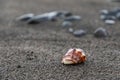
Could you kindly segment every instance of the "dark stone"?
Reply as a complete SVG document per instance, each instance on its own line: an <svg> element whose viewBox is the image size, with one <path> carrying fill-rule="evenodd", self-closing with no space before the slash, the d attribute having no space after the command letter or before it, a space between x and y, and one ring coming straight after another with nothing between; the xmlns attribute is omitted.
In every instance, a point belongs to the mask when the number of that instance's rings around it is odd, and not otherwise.
<svg viewBox="0 0 120 80"><path fill-rule="evenodd" d="M108 15L110 14L103 15L103 14L99 17L103 20L116 20L116 15Z"/></svg>
<svg viewBox="0 0 120 80"><path fill-rule="evenodd" d="M120 11L119 13L117 13L116 17L119 21L120 19Z"/></svg>
<svg viewBox="0 0 120 80"><path fill-rule="evenodd" d="M48 21L56 22L57 20L57 18L55 17L51 17L53 18L48 18Z"/></svg>
<svg viewBox="0 0 120 80"><path fill-rule="evenodd" d="M73 33L74 36L79 37L86 35L87 32L86 31L81 29L82 30L75 30Z"/></svg>
<svg viewBox="0 0 120 80"><path fill-rule="evenodd" d="M40 22L36 20L32 20L32 19L28 21L27 20L27 24L39 24Z"/></svg>
<svg viewBox="0 0 120 80"><path fill-rule="evenodd" d="M35 52L31 51L31 55L32 54Z"/></svg>
<svg viewBox="0 0 120 80"><path fill-rule="evenodd" d="M107 30L101 27L99 28L97 28L94 33L94 36L97 37L107 37L108 36L108 32L106 31Z"/></svg>
<svg viewBox="0 0 120 80"><path fill-rule="evenodd" d="M64 13L65 17L73 16L72 15L72 13L70 12L66 12Z"/></svg>
<svg viewBox="0 0 120 80"><path fill-rule="evenodd" d="M22 66L21 65L17 65L17 68L22 68Z"/></svg>
<svg viewBox="0 0 120 80"><path fill-rule="evenodd" d="M120 12L120 8L114 8L114 9L110 11L106 10L102 10L101 13L101 19L104 20L116 20L118 15Z"/></svg>

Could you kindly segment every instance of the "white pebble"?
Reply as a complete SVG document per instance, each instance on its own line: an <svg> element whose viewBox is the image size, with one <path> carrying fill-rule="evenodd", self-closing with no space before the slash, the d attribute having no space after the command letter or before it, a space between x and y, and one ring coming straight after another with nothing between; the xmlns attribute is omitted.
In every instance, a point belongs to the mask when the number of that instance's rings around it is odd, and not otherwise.
<svg viewBox="0 0 120 80"><path fill-rule="evenodd" d="M72 32L73 34L74 30L73 28L69 28L68 30L71 34Z"/></svg>
<svg viewBox="0 0 120 80"><path fill-rule="evenodd" d="M101 20L105 20L106 19L106 15L101 15L100 18Z"/></svg>
<svg viewBox="0 0 120 80"><path fill-rule="evenodd" d="M71 27L72 26L72 22L68 21L64 21L62 24L63 27Z"/></svg>
<svg viewBox="0 0 120 80"><path fill-rule="evenodd" d="M99 12L102 14L108 14L110 12L108 10L104 9Z"/></svg>
<svg viewBox="0 0 120 80"><path fill-rule="evenodd" d="M112 25L116 23L114 20L105 20L105 23L108 24Z"/></svg>

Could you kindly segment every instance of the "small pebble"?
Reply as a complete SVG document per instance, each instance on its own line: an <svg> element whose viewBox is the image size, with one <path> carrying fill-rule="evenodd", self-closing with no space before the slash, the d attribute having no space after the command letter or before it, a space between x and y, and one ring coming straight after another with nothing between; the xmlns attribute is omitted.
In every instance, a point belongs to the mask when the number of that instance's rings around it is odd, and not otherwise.
<svg viewBox="0 0 120 80"><path fill-rule="evenodd" d="M94 36L97 37L107 37L108 35L108 34L107 30L101 27L99 28L97 28L94 33Z"/></svg>
<svg viewBox="0 0 120 80"><path fill-rule="evenodd" d="M65 11L61 12L62 14L63 15L66 17L72 16L72 13L68 11Z"/></svg>
<svg viewBox="0 0 120 80"><path fill-rule="evenodd" d="M82 30L75 30L73 33L74 36L79 37L86 35L87 32L86 31L81 29Z"/></svg>
<svg viewBox="0 0 120 80"><path fill-rule="evenodd" d="M117 13L117 11L115 10L111 10L113 11L109 11L108 15L111 16L115 16Z"/></svg>
<svg viewBox="0 0 120 80"><path fill-rule="evenodd" d="M35 16L34 15L33 13L28 13L30 14L25 14L15 19L18 21L27 21Z"/></svg>
<svg viewBox="0 0 120 80"><path fill-rule="evenodd" d="M65 17L73 16L72 15L72 13L70 12L66 12L65 14L64 12Z"/></svg>
<svg viewBox="0 0 120 80"><path fill-rule="evenodd" d="M120 20L120 12L116 14L116 18L119 20Z"/></svg>
<svg viewBox="0 0 120 80"><path fill-rule="evenodd" d="M101 20L116 20L116 16L106 15L102 15L100 16Z"/></svg>
<svg viewBox="0 0 120 80"><path fill-rule="evenodd" d="M68 30L71 34L72 32L73 34L74 30L73 28L69 28Z"/></svg>
<svg viewBox="0 0 120 80"><path fill-rule="evenodd" d="M115 20L105 20L105 23L111 25L115 24L116 23Z"/></svg>
<svg viewBox="0 0 120 80"><path fill-rule="evenodd" d="M81 20L81 17L79 16L71 16L66 18L65 17L64 21L77 21Z"/></svg>
<svg viewBox="0 0 120 80"><path fill-rule="evenodd" d="M116 16L110 16L108 15L106 19L107 20L116 20Z"/></svg>
<svg viewBox="0 0 120 80"><path fill-rule="evenodd" d="M120 8L116 8L110 11L106 10L102 10L101 13L100 19L101 18L103 20L116 20L116 16L118 12L119 13L120 12Z"/></svg>
<svg viewBox="0 0 120 80"><path fill-rule="evenodd" d="M106 15L110 12L108 10L104 9L100 11L101 15Z"/></svg>
<svg viewBox="0 0 120 80"><path fill-rule="evenodd" d="M106 20L107 18L107 16L105 15L101 15L100 18L102 20Z"/></svg>
<svg viewBox="0 0 120 80"><path fill-rule="evenodd" d="M63 27L71 27L73 25L72 22L68 21L64 21L62 24Z"/></svg>
<svg viewBox="0 0 120 80"><path fill-rule="evenodd" d="M120 12L120 7L116 7L111 11L114 12L116 14Z"/></svg>
<svg viewBox="0 0 120 80"><path fill-rule="evenodd" d="M17 65L17 68L22 68L22 66L21 65Z"/></svg>

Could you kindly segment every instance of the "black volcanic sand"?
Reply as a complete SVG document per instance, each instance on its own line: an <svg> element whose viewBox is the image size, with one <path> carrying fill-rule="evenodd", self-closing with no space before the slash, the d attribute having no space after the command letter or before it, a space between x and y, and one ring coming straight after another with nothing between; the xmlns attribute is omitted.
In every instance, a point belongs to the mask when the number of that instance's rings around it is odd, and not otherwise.
<svg viewBox="0 0 120 80"><path fill-rule="evenodd" d="M99 19L99 10L103 9L107 9L109 10L119 6L120 4L120 3L107 2L107 0L0 0L0 80L120 80L120 21L119 21L114 25L105 25L104 22ZM49 22L43 23L36 25L29 25L25 23L15 21L15 18L23 14L30 13L40 14L46 12L53 11L55 10L65 10L73 12L75 14L80 15L84 18L81 22L75 23L74 28L77 29L83 29L88 31L87 35L80 38L75 37L64 29L62 29L61 25L62 21L54 22ZM87 60L86 62L78 65L69 65L69 66L61 64L61 60L62 56L66 53L69 48L75 48L73 47L80 48L81 48L86 52ZM93 35L94 30L99 27L103 27L106 28L109 32L110 36L104 39L102 38L95 38Z"/></svg>

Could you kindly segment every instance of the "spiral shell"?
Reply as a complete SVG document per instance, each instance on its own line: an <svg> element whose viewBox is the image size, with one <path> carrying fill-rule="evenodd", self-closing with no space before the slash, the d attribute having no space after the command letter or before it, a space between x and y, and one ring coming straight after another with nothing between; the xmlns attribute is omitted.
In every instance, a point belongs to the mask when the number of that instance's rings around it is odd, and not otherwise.
<svg viewBox="0 0 120 80"><path fill-rule="evenodd" d="M67 53L63 56L62 61L63 64L76 64L81 63L86 61L86 57L84 51L81 49L69 49Z"/></svg>

